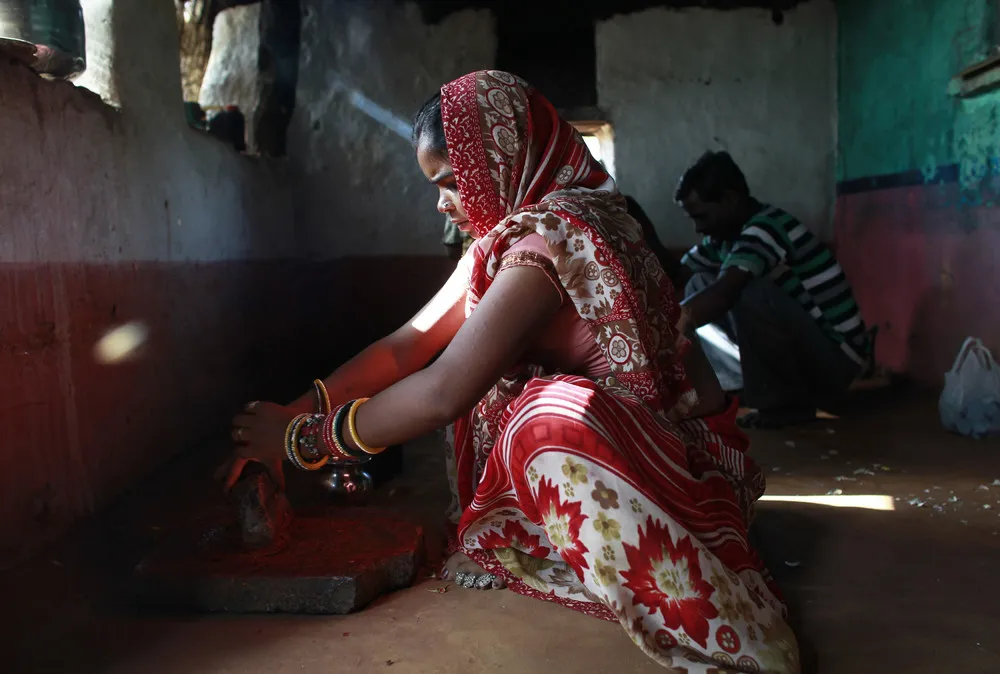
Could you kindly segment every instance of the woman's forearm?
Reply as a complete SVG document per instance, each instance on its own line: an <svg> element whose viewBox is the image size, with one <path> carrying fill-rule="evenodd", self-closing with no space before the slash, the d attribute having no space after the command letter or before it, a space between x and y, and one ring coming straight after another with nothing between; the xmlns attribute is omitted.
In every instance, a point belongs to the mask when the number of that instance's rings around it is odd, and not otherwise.
<svg viewBox="0 0 1000 674"><path fill-rule="evenodd" d="M358 433L368 445L375 447L385 447L403 443L445 426L467 410L457 406L451 391L440 383L440 379L432 366L403 379L387 388L371 401L358 408L356 419ZM354 450L359 448L349 438L344 439ZM471 410L472 404L466 406Z"/></svg>
<svg viewBox="0 0 1000 674"><path fill-rule="evenodd" d="M357 398L371 397L418 370L427 363L421 363L413 349L391 335L372 344L336 370L324 380L331 402L335 406ZM293 403L291 407L301 414L316 410L316 393L312 388Z"/></svg>

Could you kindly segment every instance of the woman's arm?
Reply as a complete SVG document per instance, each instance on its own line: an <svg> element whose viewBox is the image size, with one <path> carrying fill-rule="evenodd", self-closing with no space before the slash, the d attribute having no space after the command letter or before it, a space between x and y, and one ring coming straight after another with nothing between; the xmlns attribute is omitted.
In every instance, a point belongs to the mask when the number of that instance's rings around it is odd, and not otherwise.
<svg viewBox="0 0 1000 674"><path fill-rule="evenodd" d="M412 374L375 396L358 410L356 424L358 435L370 446L384 447L404 442L446 425L470 410L505 373L509 371L555 315L561 304L561 297L544 271L534 267L520 266L501 271L476 309L460 328L440 357L430 366Z"/></svg>
<svg viewBox="0 0 1000 674"><path fill-rule="evenodd" d="M465 305L468 271L464 259L438 292L412 319L392 333L369 346L324 379L333 406L355 399L373 396L423 367L447 346L458 331L465 319ZM289 406L297 413L313 412L315 408L315 392L311 389Z"/></svg>
<svg viewBox="0 0 1000 674"><path fill-rule="evenodd" d="M439 358L430 366L414 372L372 397L369 402L358 409L355 425L360 437L370 446L389 446L409 440L446 425L471 409L482 397L516 362L553 317L561 304L561 294L555 289L546 272L534 267L522 266L501 271L471 317L455 329L457 333ZM286 428L298 412L288 406L260 402L234 418L233 438L237 446L232 456L216 473L226 477L226 491L235 484L248 460L264 462L280 484ZM395 358L373 348L333 374L329 380L341 395L353 386L357 391L377 380L363 371L364 362L390 361ZM444 318L426 326L418 321L411 323L414 330L445 334L452 320ZM406 368L386 364L378 376L387 380ZM303 406L306 412L313 410L314 401L309 397Z"/></svg>

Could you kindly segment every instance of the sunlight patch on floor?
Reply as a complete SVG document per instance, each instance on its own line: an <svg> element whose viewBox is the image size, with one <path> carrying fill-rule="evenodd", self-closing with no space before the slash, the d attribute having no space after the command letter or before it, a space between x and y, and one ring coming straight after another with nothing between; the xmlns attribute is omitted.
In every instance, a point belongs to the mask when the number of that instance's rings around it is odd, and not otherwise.
<svg viewBox="0 0 1000 674"><path fill-rule="evenodd" d="M895 511L893 496L887 495L831 495L765 495L759 500L767 502L785 502L845 508L857 508L884 511Z"/></svg>

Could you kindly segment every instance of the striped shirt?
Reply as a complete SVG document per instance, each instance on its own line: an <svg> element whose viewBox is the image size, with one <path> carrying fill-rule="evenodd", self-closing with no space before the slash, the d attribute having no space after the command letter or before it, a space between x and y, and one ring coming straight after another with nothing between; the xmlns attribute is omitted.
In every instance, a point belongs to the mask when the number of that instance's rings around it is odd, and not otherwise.
<svg viewBox="0 0 1000 674"><path fill-rule="evenodd" d="M738 238L730 242L723 242L707 237L684 256L682 262L693 271L720 274L730 268L742 269L757 278L770 278L801 305L814 319L828 336L840 344L843 351L855 362L864 365L869 358L871 345L859 309L843 271L828 247L795 218L781 209L766 205L743 226Z"/></svg>

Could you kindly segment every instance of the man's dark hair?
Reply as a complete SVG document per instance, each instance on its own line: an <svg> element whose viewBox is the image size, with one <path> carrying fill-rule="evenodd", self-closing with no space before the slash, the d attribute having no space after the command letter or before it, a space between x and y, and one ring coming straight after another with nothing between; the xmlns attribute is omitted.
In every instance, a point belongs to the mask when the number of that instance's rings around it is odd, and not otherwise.
<svg viewBox="0 0 1000 674"><path fill-rule="evenodd" d="M423 140L431 150L447 154L447 147L444 130L441 106L441 96L438 92L426 102L414 118L412 133L412 141L415 147Z"/></svg>
<svg viewBox="0 0 1000 674"><path fill-rule="evenodd" d="M731 190L744 197L750 197L749 187L744 175L729 153L724 151L714 152L709 151L702 155L694 165L687 169L681 178L675 193L675 201L680 202L687 198L693 190L703 202L719 203L727 191Z"/></svg>

